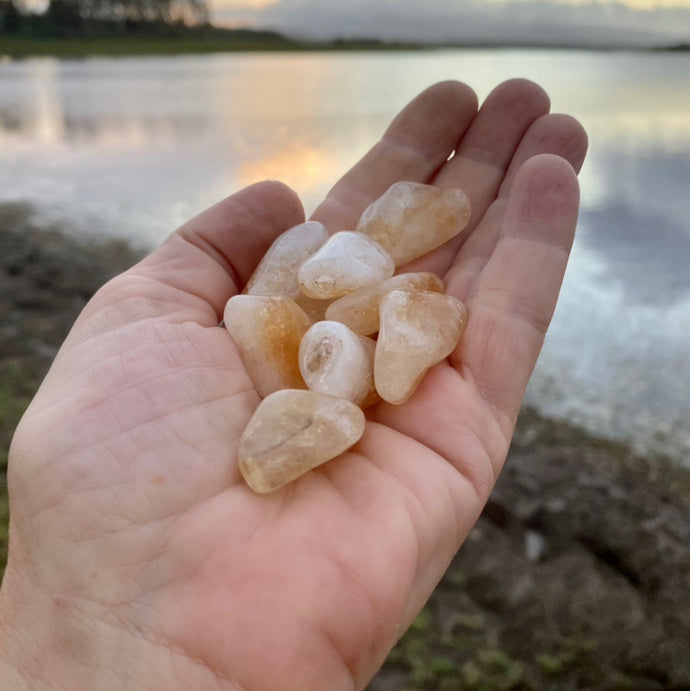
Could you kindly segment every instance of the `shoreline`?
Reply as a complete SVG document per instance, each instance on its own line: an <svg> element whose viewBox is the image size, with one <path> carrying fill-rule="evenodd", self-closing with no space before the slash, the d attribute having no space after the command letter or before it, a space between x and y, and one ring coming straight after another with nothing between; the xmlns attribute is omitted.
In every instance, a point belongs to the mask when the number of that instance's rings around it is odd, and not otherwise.
<svg viewBox="0 0 690 691"><path fill-rule="evenodd" d="M312 41L287 38L280 40L245 37L240 40L219 36L200 37L195 35L175 37L125 35L119 36L61 38L38 38L18 36L4 36L0 50L0 62L40 57L70 58L113 57L134 57L269 52L291 53L300 52L314 53L363 52L395 52L406 51L427 52L448 50L457 51L512 51L516 50L547 51L661 53L688 54L690 46L680 45L639 46L631 45L603 45L512 43L498 43L430 44L380 41L375 39L342 39L331 41Z"/></svg>
<svg viewBox="0 0 690 691"><path fill-rule="evenodd" d="M617 689L654 690L690 687L690 664L686 648L690 635L690 613L684 604L690 584L690 471L637 455L625 444L595 437L566 422L547 419L526 407L521 413L505 469L479 521L430 600L369 687L370 691L413 689ZM103 282L136 261L140 254L121 241L87 243L63 235L56 229L35 227L27 204L0 204L0 545L0 573L4 562L6 527L5 461L11 433L80 309Z"/></svg>

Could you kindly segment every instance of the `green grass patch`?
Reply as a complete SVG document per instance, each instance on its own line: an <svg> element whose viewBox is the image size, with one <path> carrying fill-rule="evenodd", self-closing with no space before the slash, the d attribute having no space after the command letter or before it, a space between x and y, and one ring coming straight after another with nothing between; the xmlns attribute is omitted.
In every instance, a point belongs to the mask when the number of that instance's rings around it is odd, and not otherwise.
<svg viewBox="0 0 690 691"><path fill-rule="evenodd" d="M21 58L38 56L73 57L108 56L112 57L217 53L222 52L354 51L381 51L418 49L420 46L372 41L337 41L328 43L308 42L248 36L226 36L204 36L155 37L134 36L87 38L48 38L4 37L0 49L0 55Z"/></svg>
<svg viewBox="0 0 690 691"><path fill-rule="evenodd" d="M424 607L413 622L409 630L413 634L423 634L429 631L433 622L433 616L428 607Z"/></svg>
<svg viewBox="0 0 690 691"><path fill-rule="evenodd" d="M63 39L36 39L12 37L4 39L0 52L13 57L51 56L60 57L151 55L167 55L240 51L264 51L298 49L296 45L260 40L237 40L222 38L118 37Z"/></svg>

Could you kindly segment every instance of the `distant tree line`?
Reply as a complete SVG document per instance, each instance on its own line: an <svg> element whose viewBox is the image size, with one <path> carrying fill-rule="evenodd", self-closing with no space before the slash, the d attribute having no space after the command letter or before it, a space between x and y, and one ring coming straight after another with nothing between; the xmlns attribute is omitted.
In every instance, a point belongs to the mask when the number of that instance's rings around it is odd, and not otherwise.
<svg viewBox="0 0 690 691"><path fill-rule="evenodd" d="M36 37L69 37L117 35L135 33L150 35L173 35L193 28L197 30L203 27L211 28L208 22L208 8L205 0L51 0L43 13L29 11L20 0L0 0L0 34Z"/></svg>

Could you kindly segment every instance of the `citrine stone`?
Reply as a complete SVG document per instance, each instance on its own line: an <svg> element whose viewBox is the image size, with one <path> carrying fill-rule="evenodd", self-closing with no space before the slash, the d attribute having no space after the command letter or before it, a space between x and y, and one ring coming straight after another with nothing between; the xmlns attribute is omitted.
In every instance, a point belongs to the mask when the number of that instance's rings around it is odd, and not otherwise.
<svg viewBox="0 0 690 691"><path fill-rule="evenodd" d="M313 322L323 319L329 302L306 297L300 290L297 276L300 266L328 240L328 233L323 224L315 221L308 221L286 231L277 238L268 250L247 283L246 293L252 295L273 296L282 295L293 299L308 315Z"/></svg>
<svg viewBox="0 0 690 691"><path fill-rule="evenodd" d="M364 286L379 282L392 276L395 268L393 260L383 248L365 235L351 231L342 231L331 236L327 243L309 258L299 269L298 278L301 291L308 297L323 300L336 298Z"/></svg>
<svg viewBox="0 0 690 691"><path fill-rule="evenodd" d="M365 336L379 332L379 305L383 297L394 289L412 289L444 292L444 282L434 273L401 273L377 284L361 288L346 295L330 303L325 314L326 319L342 322L356 333Z"/></svg>
<svg viewBox="0 0 690 691"><path fill-rule="evenodd" d="M467 310L460 301L448 295L426 291L393 290L380 303L380 328L375 355L374 373L376 388L380 396L389 403L398 404L404 403L412 395L428 369L448 356L456 346L467 322Z"/></svg>
<svg viewBox="0 0 690 691"><path fill-rule="evenodd" d="M291 299L283 296L236 295L227 302L224 312L224 324L237 345L248 373L259 395L263 397L277 390L288 388L295 389L306 388L299 369L298 351L301 340L312 322L302 309Z"/></svg>
<svg viewBox="0 0 690 691"><path fill-rule="evenodd" d="M344 324L334 321L320 321L312 326L305 334L300 345L299 354L300 371L307 385L310 390L348 400L360 405L371 396L374 390L373 367L374 354L376 343L371 339L357 335Z"/></svg>
<svg viewBox="0 0 690 691"><path fill-rule="evenodd" d="M357 225L356 230L369 236L387 250L393 258L397 267L429 252L460 233L468 223L471 210L469 198L461 189L441 188L414 182L403 181L394 184L388 191L365 210Z"/></svg>
<svg viewBox="0 0 690 691"><path fill-rule="evenodd" d="M361 438L365 427L365 418L360 408L351 402L311 391L286 389L273 393L261 402L247 426L240 440L238 454L240 471L248 484L255 492L266 493L276 490L314 468L346 451Z"/></svg>
<svg viewBox="0 0 690 691"><path fill-rule="evenodd" d="M247 283L246 292L251 295L273 296L282 295L296 300L301 294L297 278L298 268L328 240L328 232L320 222L310 221L298 225L284 232L275 240L262 259Z"/></svg>

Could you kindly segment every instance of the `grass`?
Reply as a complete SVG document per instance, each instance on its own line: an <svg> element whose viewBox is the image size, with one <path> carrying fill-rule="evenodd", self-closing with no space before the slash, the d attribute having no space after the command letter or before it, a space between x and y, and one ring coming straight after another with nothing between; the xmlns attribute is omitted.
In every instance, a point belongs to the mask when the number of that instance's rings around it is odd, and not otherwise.
<svg viewBox="0 0 690 691"><path fill-rule="evenodd" d="M373 41L347 41L327 43L308 42L247 37L153 37L126 36L120 37L58 39L45 39L18 37L4 37L0 46L0 55L18 58L39 56L70 57L111 56L117 57L134 56L193 54L228 52L318 51L325 50L334 51L383 50L411 49L418 46L384 43Z"/></svg>

